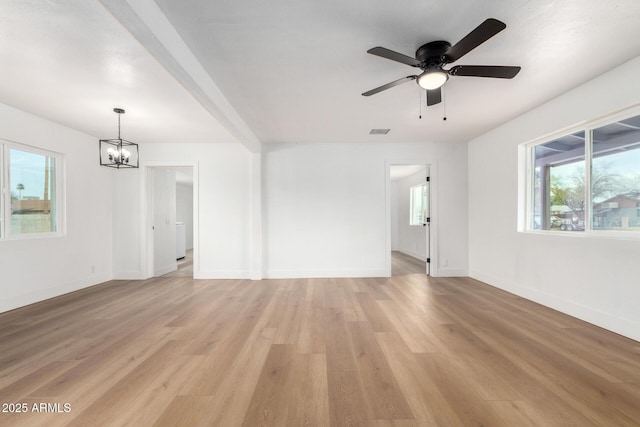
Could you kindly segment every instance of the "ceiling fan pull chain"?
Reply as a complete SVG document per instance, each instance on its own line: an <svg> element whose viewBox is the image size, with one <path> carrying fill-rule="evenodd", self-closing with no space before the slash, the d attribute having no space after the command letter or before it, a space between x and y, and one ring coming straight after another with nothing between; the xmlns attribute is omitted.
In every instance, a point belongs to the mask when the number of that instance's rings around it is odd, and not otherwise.
<svg viewBox="0 0 640 427"><path fill-rule="evenodd" d="M442 91L443 107L443 121L445 121L447 120L446 113L446 91L444 87L442 87Z"/></svg>
<svg viewBox="0 0 640 427"><path fill-rule="evenodd" d="M420 91L422 90L418 91L419 97L419 119L422 119L421 110L421 100L422 96L421 95L422 91Z"/></svg>

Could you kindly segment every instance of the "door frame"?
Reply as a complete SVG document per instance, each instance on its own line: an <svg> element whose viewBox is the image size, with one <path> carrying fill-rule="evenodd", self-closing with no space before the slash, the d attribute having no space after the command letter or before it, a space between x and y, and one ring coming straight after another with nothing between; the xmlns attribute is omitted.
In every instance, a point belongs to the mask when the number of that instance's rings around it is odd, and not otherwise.
<svg viewBox="0 0 640 427"><path fill-rule="evenodd" d="M198 162L179 161L175 162L160 161L158 162L141 162L140 167L142 171L140 175L140 184L142 197L140 197L140 211L141 213L140 224L142 224L140 235L140 270L142 274L142 279L154 278L154 237L152 228L153 224L153 191L150 185L151 175L151 169L178 167L193 167L193 173L193 277L196 278L200 271L199 254L199 209L198 205L199 183Z"/></svg>
<svg viewBox="0 0 640 427"><path fill-rule="evenodd" d="M438 240L438 223L437 206L438 196L437 161L432 159L418 158L411 159L389 159L385 161L385 183L386 187L385 196L385 220L386 224L385 237L385 271L386 277L391 277L392 272L391 261L391 184L390 173L392 165L424 165L428 167L430 180L429 185L429 207L430 223L428 232L426 234L427 244L430 261L428 268L430 276L435 277L439 276L437 244Z"/></svg>

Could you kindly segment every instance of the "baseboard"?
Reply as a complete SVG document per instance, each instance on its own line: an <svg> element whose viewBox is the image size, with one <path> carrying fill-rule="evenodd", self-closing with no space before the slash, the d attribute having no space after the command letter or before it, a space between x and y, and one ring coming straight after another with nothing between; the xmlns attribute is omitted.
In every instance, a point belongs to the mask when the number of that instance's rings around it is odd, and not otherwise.
<svg viewBox="0 0 640 427"><path fill-rule="evenodd" d="M250 271L242 270L215 270L213 271L194 271L194 279L251 279L251 275Z"/></svg>
<svg viewBox="0 0 640 427"><path fill-rule="evenodd" d="M89 276L64 285L43 289L26 293L15 297L0 301L0 313L12 310L73 292L102 283L112 280L113 276L109 273L103 273Z"/></svg>
<svg viewBox="0 0 640 427"><path fill-rule="evenodd" d="M438 270L438 276L436 277L467 277L469 272L465 269L460 269L445 267L439 267Z"/></svg>
<svg viewBox="0 0 640 427"><path fill-rule="evenodd" d="M120 271L122 272L117 272L113 274L113 280L142 280L144 279L140 271Z"/></svg>
<svg viewBox="0 0 640 427"><path fill-rule="evenodd" d="M474 270L470 270L469 276L477 280L548 307L597 326L611 331L635 340L640 341L640 323L591 308L557 296L528 287L517 284L510 280Z"/></svg>
<svg viewBox="0 0 640 427"><path fill-rule="evenodd" d="M250 279L251 275L249 271L241 270L217 270L213 271L193 271L193 279ZM127 272L119 272L114 274L113 279L116 280L143 280L147 277L143 277L139 271L129 271ZM163 272L163 269L158 276L169 273L176 270L174 269Z"/></svg>
<svg viewBox="0 0 640 427"><path fill-rule="evenodd" d="M268 270L264 278L272 279L299 278L347 278L386 277L388 273L383 269L375 269L373 270L314 270L310 271L306 270Z"/></svg>

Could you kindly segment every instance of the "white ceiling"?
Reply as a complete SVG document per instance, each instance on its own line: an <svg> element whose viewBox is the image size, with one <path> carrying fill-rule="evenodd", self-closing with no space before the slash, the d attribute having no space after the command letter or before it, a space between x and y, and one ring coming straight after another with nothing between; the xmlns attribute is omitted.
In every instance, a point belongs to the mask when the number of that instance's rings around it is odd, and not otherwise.
<svg viewBox="0 0 640 427"><path fill-rule="evenodd" d="M124 108L127 112L121 117L122 137L137 142L170 142L186 140L192 142L223 141L235 141L234 137L211 116L109 13L98 1L16 0L0 0L0 9L0 102L13 106L97 137L110 138L117 136L117 116L113 111L114 107Z"/></svg>
<svg viewBox="0 0 640 427"><path fill-rule="evenodd" d="M117 127L112 107L125 107L122 136L137 142L225 141L296 142L376 142L467 141L640 54L640 0L488 0L483 2L420 0L374 1L344 0L246 0L241 2L226 0L112 0L88 1L2 0L0 7L0 51L4 66L0 68L0 101L99 137L112 137ZM523 66L519 76L511 80L452 77L444 88L446 102L426 109L422 97L422 119L418 119L420 89L412 82L366 98L360 93L415 72L411 67L365 53L368 48L382 46L411 56L420 45L441 38L454 44L489 16L506 22L506 29L461 59L458 64ZM368 135L371 128L391 128L388 135ZM445 103L447 120L442 120Z"/></svg>

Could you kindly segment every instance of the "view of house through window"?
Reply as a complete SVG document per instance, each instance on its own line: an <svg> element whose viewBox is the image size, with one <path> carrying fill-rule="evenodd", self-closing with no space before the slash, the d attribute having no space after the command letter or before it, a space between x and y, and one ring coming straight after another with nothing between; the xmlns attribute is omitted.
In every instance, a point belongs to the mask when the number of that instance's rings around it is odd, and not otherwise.
<svg viewBox="0 0 640 427"><path fill-rule="evenodd" d="M532 229L566 231L607 230L640 231L640 115L592 129L576 132L533 147L531 151L533 164ZM591 156L585 161L585 149L590 142ZM590 161L590 176L588 170L586 161ZM585 218L590 218L590 224L585 223Z"/></svg>
<svg viewBox="0 0 640 427"><path fill-rule="evenodd" d="M597 128L592 131L592 147L593 157L591 171L591 198L593 221L593 228L605 230L633 230L640 231L640 115L628 119Z"/></svg>
<svg viewBox="0 0 640 427"><path fill-rule="evenodd" d="M585 133L581 131L534 147L534 208L533 229L578 231L584 230L585 198Z"/></svg>
<svg viewBox="0 0 640 427"><path fill-rule="evenodd" d="M11 146L3 150L4 154L1 169L8 170L8 173L2 173L6 180L3 184L5 188L5 195L1 203L4 220L2 226L2 236L42 233L52 233L58 231L57 210L57 158L35 150L31 151L27 148L15 148Z"/></svg>

